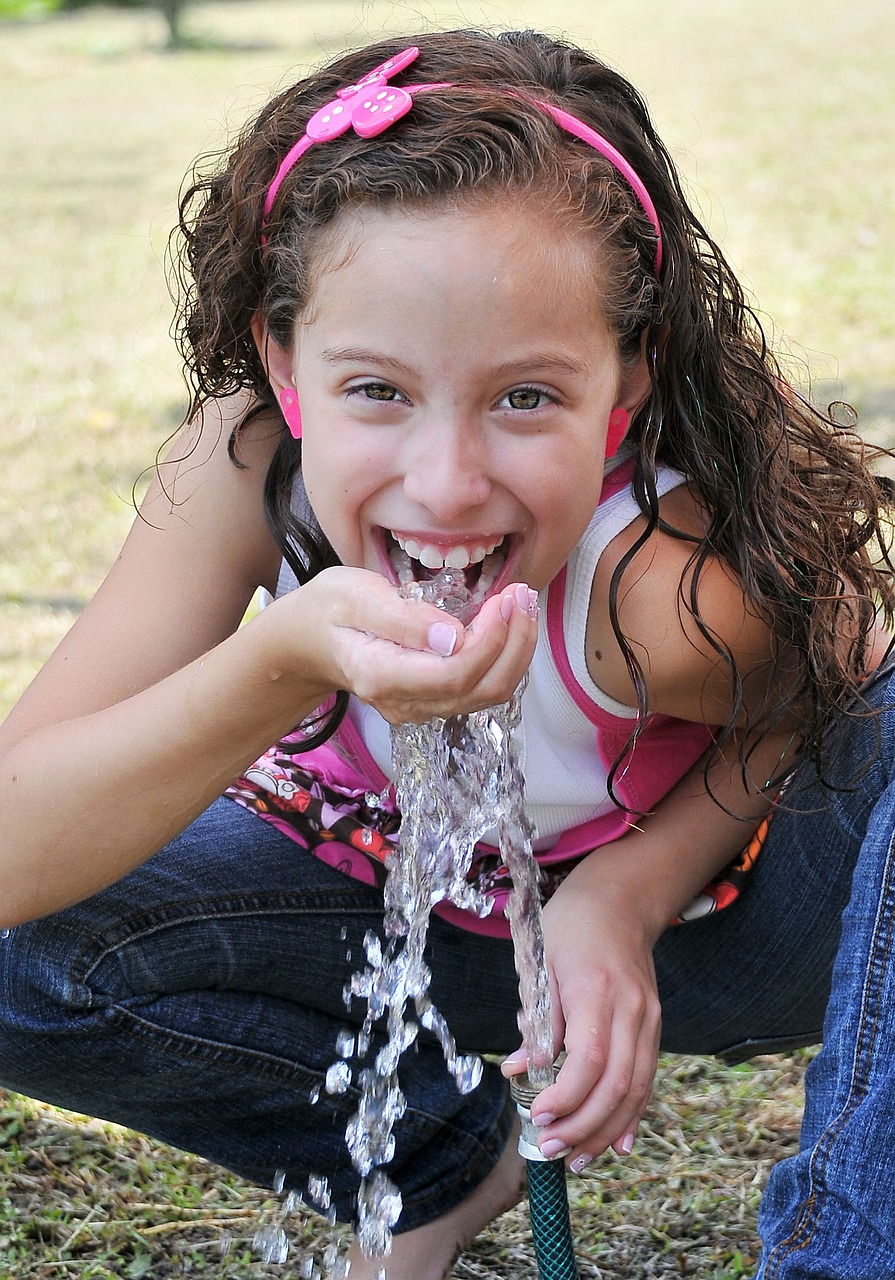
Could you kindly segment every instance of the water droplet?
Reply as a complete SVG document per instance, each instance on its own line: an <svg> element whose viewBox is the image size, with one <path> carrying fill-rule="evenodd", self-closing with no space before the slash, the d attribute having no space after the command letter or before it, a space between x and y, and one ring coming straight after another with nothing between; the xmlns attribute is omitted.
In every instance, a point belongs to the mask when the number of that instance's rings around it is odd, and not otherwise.
<svg viewBox="0 0 895 1280"><path fill-rule="evenodd" d="M336 1050L340 1058L347 1059L352 1057L355 1051L355 1036L350 1030L341 1030L338 1034L336 1042Z"/></svg>
<svg viewBox="0 0 895 1280"><path fill-rule="evenodd" d="M318 1209L325 1210L329 1208L331 1203L331 1195L328 1178L324 1175L312 1174L308 1180L308 1194L311 1201Z"/></svg>
<svg viewBox="0 0 895 1280"><path fill-rule="evenodd" d="M255 1234L253 1241L253 1247L258 1252L265 1263L285 1263L288 1257L289 1245L285 1232L282 1227L275 1225L267 1225L260 1228Z"/></svg>
<svg viewBox="0 0 895 1280"><path fill-rule="evenodd" d="M341 1095L347 1091L351 1081L351 1069L347 1062L339 1061L330 1066L327 1070L325 1080L326 1092L331 1095Z"/></svg>

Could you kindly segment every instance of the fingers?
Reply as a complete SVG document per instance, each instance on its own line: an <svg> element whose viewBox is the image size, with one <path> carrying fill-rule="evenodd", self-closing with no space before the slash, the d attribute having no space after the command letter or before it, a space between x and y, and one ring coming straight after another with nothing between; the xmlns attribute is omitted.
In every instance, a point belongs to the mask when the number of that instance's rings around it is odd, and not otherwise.
<svg viewBox="0 0 895 1280"><path fill-rule="evenodd" d="M343 572L337 585L341 593L330 605L332 620L331 651L342 677L338 687L348 688L393 723L473 711L508 700L531 661L537 637L537 596L524 584L515 584L485 602L476 618L468 627L428 603L403 599L390 584L373 574L353 570Z"/></svg>
<svg viewBox="0 0 895 1280"><path fill-rule="evenodd" d="M659 1037L658 1021L629 1010L616 1013L607 1038L594 1030L583 1039L573 1036L567 1038L568 1055L554 1086L543 1092L532 1106L533 1119L544 1130L538 1144L548 1158L569 1149L569 1165L585 1154L590 1161L613 1144L620 1153L629 1153L638 1126L649 1100L657 1061Z"/></svg>
<svg viewBox="0 0 895 1280"><path fill-rule="evenodd" d="M595 990L566 992L566 1007L576 1011L569 1016L565 1031L566 1056L555 1083L540 1093L531 1106L532 1118L540 1130L539 1147L549 1160L562 1155L571 1169L577 1173L611 1146L620 1156L631 1153L637 1129L650 1098L658 1054L661 1021L658 1002L648 982L629 984L622 993L612 991L611 998L595 999ZM501 1069L508 1078L526 1069L524 1048L506 1058Z"/></svg>

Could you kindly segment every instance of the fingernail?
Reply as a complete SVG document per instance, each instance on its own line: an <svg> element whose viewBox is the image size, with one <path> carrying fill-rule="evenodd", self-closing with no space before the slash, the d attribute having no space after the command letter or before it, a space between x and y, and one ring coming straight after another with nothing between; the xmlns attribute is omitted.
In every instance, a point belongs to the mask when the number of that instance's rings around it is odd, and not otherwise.
<svg viewBox="0 0 895 1280"><path fill-rule="evenodd" d="M593 1157L587 1153L582 1153L571 1162L569 1168L576 1174L580 1174L586 1167L592 1163Z"/></svg>
<svg viewBox="0 0 895 1280"><path fill-rule="evenodd" d="M500 612L501 616L505 622L509 623L513 613L514 607L514 599L512 595L504 595L501 600L500 607Z"/></svg>
<svg viewBox="0 0 895 1280"><path fill-rule="evenodd" d="M563 1140L556 1139L551 1139L540 1145L540 1150L543 1157L549 1160L564 1157L571 1153L572 1148L563 1143Z"/></svg>
<svg viewBox="0 0 895 1280"><path fill-rule="evenodd" d="M518 607L531 618L537 618L539 613L538 597L536 592L525 584L518 584L515 589L515 597Z"/></svg>
<svg viewBox="0 0 895 1280"><path fill-rule="evenodd" d="M612 1145L617 1154L629 1155L633 1149L636 1136L632 1133L627 1133L622 1137L618 1143Z"/></svg>
<svg viewBox="0 0 895 1280"><path fill-rule="evenodd" d="M457 631L450 624L443 622L436 622L429 627L427 634L427 643L430 650L439 655L445 657L449 656L453 653L457 640Z"/></svg>
<svg viewBox="0 0 895 1280"><path fill-rule="evenodd" d="M545 1127L554 1122L556 1118L554 1114L547 1112L542 1112L536 1116L532 1116L532 1120L535 1125L539 1127Z"/></svg>

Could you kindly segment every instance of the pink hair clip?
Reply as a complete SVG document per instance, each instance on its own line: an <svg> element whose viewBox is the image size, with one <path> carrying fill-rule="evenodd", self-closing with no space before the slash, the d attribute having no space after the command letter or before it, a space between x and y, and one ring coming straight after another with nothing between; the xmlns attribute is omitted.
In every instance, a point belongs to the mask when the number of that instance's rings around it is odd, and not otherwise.
<svg viewBox="0 0 895 1280"><path fill-rule="evenodd" d="M455 86L448 83L419 84L402 87L388 85L388 81L415 60L419 54L419 47L411 46L376 67L355 84L339 90L336 98L323 106L309 120L304 134L282 160L270 185L263 205L261 242L263 250L267 245L266 226L277 195L285 178L298 161L313 145L334 139L352 128L363 138L375 137L409 112L413 104L412 94ZM661 270L663 251L661 227L654 204L644 184L632 166L610 142L590 126L558 107L536 98L531 100L563 129L592 147L605 157L628 183L653 227L657 238L654 266L657 276ZM524 96L509 91L510 96L518 98Z"/></svg>
<svg viewBox="0 0 895 1280"><path fill-rule="evenodd" d="M267 193L263 208L263 225L267 222L282 182L303 154L313 145L334 139L353 127L358 135L367 138L376 136L408 112L412 106L412 97L406 89L388 85L388 80L418 58L419 47L409 47L375 68L355 84L339 90L336 98L323 106L308 121L304 135L289 151L279 166ZM262 233L262 245L266 245L266 238Z"/></svg>

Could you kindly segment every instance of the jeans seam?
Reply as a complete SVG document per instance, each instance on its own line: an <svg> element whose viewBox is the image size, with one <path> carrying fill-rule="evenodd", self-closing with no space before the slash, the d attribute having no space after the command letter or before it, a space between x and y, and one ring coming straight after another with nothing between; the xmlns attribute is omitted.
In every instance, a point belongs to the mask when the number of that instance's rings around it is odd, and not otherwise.
<svg viewBox="0 0 895 1280"><path fill-rule="evenodd" d="M145 1039L171 1052L190 1058L203 1058L211 1062L225 1055L233 1063L241 1063L260 1079L271 1079L282 1085L310 1086L308 1092L324 1085L325 1073L274 1055L159 1027L154 1023L118 1006L111 1006L106 1015L108 1022L135 1038ZM401 1123L422 1125L426 1130L435 1125L446 1131L454 1142L459 1137L459 1148L468 1151L471 1141L482 1155L489 1158L497 1135L492 1133L486 1141L454 1124L452 1119L409 1105ZM361 1091L351 1084L343 1094L325 1095L326 1102L347 1117L353 1114L361 1100ZM320 1103L324 1103L324 1091L320 1091Z"/></svg>
<svg viewBox="0 0 895 1280"><path fill-rule="evenodd" d="M203 1058L211 1063L224 1057L235 1065L241 1065L259 1077L274 1080L281 1084L295 1084L299 1076L306 1077L312 1088L323 1083L325 1073L276 1055L194 1035L190 1033L162 1027L118 1005L112 1005L105 1012L105 1022L136 1038L149 1041L165 1050L190 1059ZM355 1089L349 1088L345 1095L335 1097L349 1097L352 1091L359 1100L360 1093Z"/></svg>
<svg viewBox="0 0 895 1280"><path fill-rule="evenodd" d="M263 915L276 916L376 914L368 900L361 900L361 895L348 891L335 896L330 892L312 893L303 890L299 906L291 895L281 893L247 895L234 899L230 896L191 900L167 905L117 921L112 941L108 929L100 936L94 935L73 959L69 970L72 981L87 985L96 968L109 956L124 946L130 945L163 930L202 920L222 920Z"/></svg>
<svg viewBox="0 0 895 1280"><path fill-rule="evenodd" d="M881 977L885 967L885 954L890 950L893 927L893 872L895 836L890 839L880 900L866 972L867 976L862 1003L851 1082L848 1096L840 1112L816 1142L809 1164L809 1192L802 1204L799 1218L789 1236L777 1245L769 1256L766 1274L770 1280L779 1273L779 1265L788 1257L808 1246L817 1227L817 1221L826 1198L825 1171L837 1139L848 1121L866 1096L870 1073L873 1048L876 1041L879 1017Z"/></svg>

